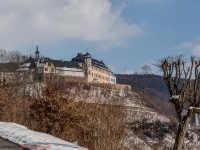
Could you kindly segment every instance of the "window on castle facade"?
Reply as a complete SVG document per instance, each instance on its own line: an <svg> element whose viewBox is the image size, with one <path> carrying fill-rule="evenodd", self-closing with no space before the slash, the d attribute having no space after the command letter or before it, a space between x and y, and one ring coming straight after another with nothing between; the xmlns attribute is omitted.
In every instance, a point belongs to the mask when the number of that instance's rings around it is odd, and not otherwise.
<svg viewBox="0 0 200 150"><path fill-rule="evenodd" d="M45 71L48 71L48 68L45 68Z"/></svg>

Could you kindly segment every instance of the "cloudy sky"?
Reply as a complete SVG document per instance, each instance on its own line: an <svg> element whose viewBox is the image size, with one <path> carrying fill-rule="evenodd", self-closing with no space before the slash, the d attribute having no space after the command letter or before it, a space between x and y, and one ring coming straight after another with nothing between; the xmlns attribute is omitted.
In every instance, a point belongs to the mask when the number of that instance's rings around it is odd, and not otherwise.
<svg viewBox="0 0 200 150"><path fill-rule="evenodd" d="M85 53L88 51L94 59L102 60L109 66L114 73L123 73L125 69L127 73L141 72L141 66L145 64L150 64L155 62L159 59L169 55L183 54L194 55L200 55L200 0L195 0L191 1L185 0L0 0L0 49L17 50L27 55L34 54L35 50L35 43L39 43L39 50L42 55L55 59L60 59L69 60L79 52ZM157 70L153 66L154 74Z"/></svg>

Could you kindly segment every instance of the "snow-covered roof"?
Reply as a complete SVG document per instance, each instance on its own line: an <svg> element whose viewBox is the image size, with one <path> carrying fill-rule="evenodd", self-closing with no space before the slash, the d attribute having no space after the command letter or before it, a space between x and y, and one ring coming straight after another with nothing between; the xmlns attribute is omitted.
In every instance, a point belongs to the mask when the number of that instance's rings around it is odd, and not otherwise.
<svg viewBox="0 0 200 150"><path fill-rule="evenodd" d="M31 63L25 63L21 65L19 66L21 67L30 67Z"/></svg>
<svg viewBox="0 0 200 150"><path fill-rule="evenodd" d="M45 64L46 63L39 63L39 61L37 64L37 68L43 67Z"/></svg>
<svg viewBox="0 0 200 150"><path fill-rule="evenodd" d="M91 57L92 56L88 53L85 54L79 53L74 57L72 58L71 62L77 62L81 63L79 62L83 63L85 58L87 57ZM92 62L91 62L93 67L94 66L95 66L105 70L110 71L110 69L105 65L103 61L101 61L91 58Z"/></svg>
<svg viewBox="0 0 200 150"><path fill-rule="evenodd" d="M56 70L67 71L76 71L79 72L84 70L82 69L72 68L62 67L57 67Z"/></svg>
<svg viewBox="0 0 200 150"><path fill-rule="evenodd" d="M28 71L30 69L28 68L18 68L17 71Z"/></svg>
<svg viewBox="0 0 200 150"><path fill-rule="evenodd" d="M28 71L31 65L31 63L25 63L21 65L20 65L18 69L16 70L19 71Z"/></svg>
<svg viewBox="0 0 200 150"><path fill-rule="evenodd" d="M39 150L39 149L58 150L87 150L86 148L80 147L75 144L76 143L71 143L58 138L48 134L33 131L24 126L15 123L7 122L0 122L0 137L1 137L19 145L23 148L34 149L34 148Z"/></svg>

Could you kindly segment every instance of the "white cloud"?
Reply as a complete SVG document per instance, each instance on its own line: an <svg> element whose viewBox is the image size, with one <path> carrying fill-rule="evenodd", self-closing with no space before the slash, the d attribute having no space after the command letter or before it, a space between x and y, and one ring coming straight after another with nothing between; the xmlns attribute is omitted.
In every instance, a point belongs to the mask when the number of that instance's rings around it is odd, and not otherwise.
<svg viewBox="0 0 200 150"><path fill-rule="evenodd" d="M193 47L192 52L195 56L196 55L200 56L200 44L196 44L194 48Z"/></svg>
<svg viewBox="0 0 200 150"><path fill-rule="evenodd" d="M138 25L133 23L128 25L121 16L121 14L126 5L122 3L120 7L116 8L113 8L111 3L107 0L41 0L36 0L32 1L22 0L13 1L1 0L0 11L0 17L1 21L0 26L0 46L9 45L15 45L31 43L38 41L40 43L44 43L66 39L72 39L83 40L91 42L99 42L102 48L108 49L114 46L126 46L127 44L126 39L143 35L143 29L142 31L143 24Z"/></svg>
<svg viewBox="0 0 200 150"><path fill-rule="evenodd" d="M171 49L175 49L173 50L178 49L191 49L195 46L194 45L192 42L186 41L188 42L184 42L179 45L171 47L173 48Z"/></svg>
<svg viewBox="0 0 200 150"><path fill-rule="evenodd" d="M166 0L133 0L134 2L141 3L148 3L146 2L150 3L155 2L153 3L158 2L168 1Z"/></svg>
<svg viewBox="0 0 200 150"><path fill-rule="evenodd" d="M178 49L182 50L183 49L188 49L193 53L191 54L200 56L200 38L196 38L192 41L190 41L184 42L176 46L173 46L172 48L173 50Z"/></svg>
<svg viewBox="0 0 200 150"><path fill-rule="evenodd" d="M125 41L123 40L113 41L115 40L111 41L108 41L102 44L100 44L98 48L100 49L107 50L113 48L111 47L116 47L120 46L127 47L128 45L129 44Z"/></svg>

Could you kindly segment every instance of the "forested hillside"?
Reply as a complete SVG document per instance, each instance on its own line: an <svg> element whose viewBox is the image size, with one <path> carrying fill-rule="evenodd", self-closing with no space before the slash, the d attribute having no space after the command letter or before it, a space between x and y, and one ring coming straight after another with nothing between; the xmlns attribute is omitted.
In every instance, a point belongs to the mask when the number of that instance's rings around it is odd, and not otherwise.
<svg viewBox="0 0 200 150"><path fill-rule="evenodd" d="M154 75L133 74L116 74L118 84L126 84L131 85L132 91L140 92L144 92L145 95L150 98L155 105L160 108L160 110L164 112L165 113L170 114L174 116L176 115L174 110L174 106L169 102L168 103L169 95L167 88L165 84L162 76Z"/></svg>
<svg viewBox="0 0 200 150"><path fill-rule="evenodd" d="M142 90L142 86L145 81L146 83L146 89L147 89L151 88L163 93L168 94L168 92L167 88L165 84L162 76L154 75L145 75L145 76L141 74L126 74L128 75L122 74L116 74L117 78L117 83L122 84L127 84L131 85L132 89L139 91Z"/></svg>

